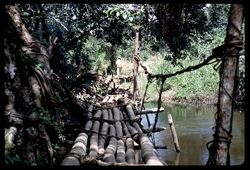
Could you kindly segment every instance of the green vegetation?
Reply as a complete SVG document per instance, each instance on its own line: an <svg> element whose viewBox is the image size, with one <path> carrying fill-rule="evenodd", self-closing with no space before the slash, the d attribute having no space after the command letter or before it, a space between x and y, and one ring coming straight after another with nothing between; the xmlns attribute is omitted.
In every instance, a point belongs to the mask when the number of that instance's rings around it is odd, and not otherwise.
<svg viewBox="0 0 250 170"><path fill-rule="evenodd" d="M152 73L171 73L184 68L201 62L212 53L212 49L223 44L225 36L229 8L230 4L207 4L202 4L38 4L19 4L20 13L27 27L32 31L34 36L41 41L48 43L52 37L58 37L60 44L50 62L52 68L55 73L63 78L66 85L74 89L76 83L72 83L75 78L79 73L79 67L84 72L90 70L96 71L98 74L107 75L116 74L116 59L122 60L124 67L121 71L121 74L128 75L132 73L133 66L134 44L135 32L140 31L141 48L140 53L141 58L150 68ZM165 90L174 90L176 93L175 98L187 98L201 94L206 95L218 92L218 69L216 72L212 66L206 66L198 70L171 78L166 81L164 87ZM160 82L155 82L149 87L149 94L157 94L157 89ZM241 60L240 81L240 88L243 89L244 79L244 67ZM140 87L141 93L146 84L145 78L141 78ZM121 87L128 87L131 83L125 83Z"/></svg>

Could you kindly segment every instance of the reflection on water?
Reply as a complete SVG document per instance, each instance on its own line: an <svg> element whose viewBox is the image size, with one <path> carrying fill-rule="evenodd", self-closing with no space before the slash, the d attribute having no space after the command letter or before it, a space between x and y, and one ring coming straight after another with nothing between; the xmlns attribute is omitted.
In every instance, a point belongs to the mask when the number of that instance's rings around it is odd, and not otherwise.
<svg viewBox="0 0 250 170"><path fill-rule="evenodd" d="M157 125L161 127L167 127L166 130L159 133L155 133L154 137L156 145L166 145L168 149L158 149L159 154L165 162L169 165L205 165L207 161L208 157L208 151L205 144L213 139L213 133L212 128L215 122L214 115L216 111L216 107L211 106L193 107L195 106L165 105L161 105L165 108L165 112L159 113L159 117ZM238 165L244 162L245 140L245 122L244 113L236 111L234 113L232 138L232 142L230 146L231 165ZM181 150L180 154L176 153L167 118L167 113L171 113L173 118L178 137ZM157 104L149 103L144 105L146 108L150 108L157 107ZM143 116L142 124L147 128L147 122L145 116ZM153 124L155 116L154 114L149 114L150 120Z"/></svg>

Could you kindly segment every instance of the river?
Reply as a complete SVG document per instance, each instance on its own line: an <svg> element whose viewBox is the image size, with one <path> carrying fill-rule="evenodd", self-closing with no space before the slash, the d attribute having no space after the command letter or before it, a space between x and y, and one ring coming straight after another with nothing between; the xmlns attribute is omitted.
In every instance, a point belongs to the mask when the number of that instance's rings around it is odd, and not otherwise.
<svg viewBox="0 0 250 170"><path fill-rule="evenodd" d="M216 106L194 106L172 105L168 105L163 103L162 106L166 111L159 113L159 117L158 121L157 126L166 127L167 129L163 131L154 134L154 140L156 145L163 145L167 146L167 149L159 149L157 150L162 159L169 165L205 165L207 161L208 157L208 151L205 144L213 139L213 132L212 128L215 122L215 118ZM230 151L231 165L239 165L243 163L245 158L245 115L243 112L235 111L233 116L233 127L232 136L233 134L232 142L230 146ZM181 150L179 154L176 153L170 129L168 124L167 115L169 113L171 113L173 118L174 123L177 133ZM145 104L145 108L152 108L157 107L157 104L152 103ZM143 116L142 123L146 129L147 123L145 116ZM154 114L149 114L150 120L153 124L155 116Z"/></svg>

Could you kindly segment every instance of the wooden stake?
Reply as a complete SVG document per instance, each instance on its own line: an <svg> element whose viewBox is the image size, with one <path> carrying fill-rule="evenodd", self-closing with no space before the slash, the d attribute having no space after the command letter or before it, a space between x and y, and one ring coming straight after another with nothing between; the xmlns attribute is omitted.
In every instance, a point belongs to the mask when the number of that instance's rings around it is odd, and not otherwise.
<svg viewBox="0 0 250 170"><path fill-rule="evenodd" d="M172 135L175 148L177 152L180 152L180 148L177 135L174 124L171 114L168 114L168 121L171 131Z"/></svg>

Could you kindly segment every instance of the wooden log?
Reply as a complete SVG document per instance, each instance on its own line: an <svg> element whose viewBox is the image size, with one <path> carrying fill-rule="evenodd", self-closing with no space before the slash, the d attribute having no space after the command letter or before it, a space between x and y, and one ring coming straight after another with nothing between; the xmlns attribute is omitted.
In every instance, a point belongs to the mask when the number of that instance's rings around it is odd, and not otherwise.
<svg viewBox="0 0 250 170"><path fill-rule="evenodd" d="M174 124L171 114L168 114L168 121L172 135L174 144L176 151L176 152L180 152L180 148L177 135Z"/></svg>
<svg viewBox="0 0 250 170"><path fill-rule="evenodd" d="M105 142L107 138L105 135L108 133L109 124L106 122L105 121L102 125L101 131L101 134L104 134L99 136L98 149L98 154L100 155L104 154L104 148ZM107 119L108 121L108 113L107 109L105 109L101 112L103 113L102 115L103 119Z"/></svg>
<svg viewBox="0 0 250 170"><path fill-rule="evenodd" d="M163 165L163 164L158 158L154 152L154 148L152 144L148 138L147 135L143 134L141 134L140 137L140 139L141 153L143 161L148 165Z"/></svg>
<svg viewBox="0 0 250 170"><path fill-rule="evenodd" d="M123 163L110 163L104 162L100 160L97 160L98 165L101 166L148 166L144 164L129 164L125 162Z"/></svg>
<svg viewBox="0 0 250 170"><path fill-rule="evenodd" d="M104 103L108 101L110 97L109 95L106 95L104 99L103 99L101 103Z"/></svg>
<svg viewBox="0 0 250 170"><path fill-rule="evenodd" d="M117 155L116 159L118 163L122 163L125 162L125 149L123 140L119 139L121 140L118 140L117 145L117 151L116 155Z"/></svg>
<svg viewBox="0 0 250 170"><path fill-rule="evenodd" d="M150 108L152 109L147 109L143 110L140 112L138 113L141 114L147 114L145 113L149 114L153 114L157 112L158 108ZM159 110L159 112L164 112L164 108L162 106Z"/></svg>
<svg viewBox="0 0 250 170"><path fill-rule="evenodd" d="M126 108L127 113L129 118L131 121L135 121L136 119L136 118L131 105L127 105Z"/></svg>
<svg viewBox="0 0 250 170"><path fill-rule="evenodd" d="M92 87L90 87L87 85L83 84L82 86L85 90L86 88L86 91L88 94L96 96L97 99L99 100L103 100L104 98L104 97L94 92L91 88Z"/></svg>
<svg viewBox="0 0 250 170"><path fill-rule="evenodd" d="M61 164L62 165L80 165L80 161L81 157L85 156L86 154L87 147L88 137L87 133L80 133L76 139L73 146L71 150L64 159ZM89 120L86 124L84 129L88 131L89 130L91 129L93 123L92 120ZM93 105L90 105L88 109L88 117L92 117L92 115Z"/></svg>
<svg viewBox="0 0 250 170"><path fill-rule="evenodd" d="M121 121L123 133L124 134L128 137L130 136L129 130L128 129L124 121L122 123ZM120 110L120 116L122 120L124 119L123 114L122 110L121 112Z"/></svg>
<svg viewBox="0 0 250 170"><path fill-rule="evenodd" d="M137 129L132 126L127 122L126 123L127 127L129 130L130 134L134 137L136 134L138 137L138 131L136 130Z"/></svg>
<svg viewBox="0 0 250 170"><path fill-rule="evenodd" d="M141 154L144 162L149 165L163 165L162 163L155 154L153 149L154 149L152 144L148 138L147 135L143 134L141 129L137 122L133 122L134 127L140 132L140 136L139 138L141 149ZM129 113L130 118L134 118L135 116L132 107L130 106L131 107L126 107L127 111L128 115Z"/></svg>
<svg viewBox="0 0 250 170"><path fill-rule="evenodd" d="M122 126L120 120L121 120L120 115L120 110L118 108L114 107L113 110L114 118L116 122L115 121L115 126L118 139L119 137L120 139L123 135L122 130Z"/></svg>
<svg viewBox="0 0 250 170"><path fill-rule="evenodd" d="M111 109L108 109L109 120L113 120L113 115Z"/></svg>
<svg viewBox="0 0 250 170"><path fill-rule="evenodd" d="M154 131L153 128L147 129L142 129L143 133L151 133L160 132L167 129L165 128L167 127L156 127Z"/></svg>
<svg viewBox="0 0 250 170"><path fill-rule="evenodd" d="M96 122L95 120L92 128L92 131L96 132L92 134L90 140L90 150L89 154L90 158L96 158L98 155L98 135L97 133L99 132L100 122L96 120ZM93 116L96 118L100 118L102 114L102 111L101 110L97 110L96 114Z"/></svg>
<svg viewBox="0 0 250 170"><path fill-rule="evenodd" d="M80 159L84 156L86 155L86 148L88 140L88 135L85 133L80 133L76 139L73 146L71 150L64 159L61 164L62 165L70 165L68 166L76 165L80 166Z"/></svg>
<svg viewBox="0 0 250 170"><path fill-rule="evenodd" d="M127 138L125 144L126 142L126 161L130 164L134 164L136 163L135 158L134 143L133 139L131 138Z"/></svg>
<svg viewBox="0 0 250 170"><path fill-rule="evenodd" d="M93 105L91 104L88 109L88 113L87 114L88 118L92 117L92 115Z"/></svg>
<svg viewBox="0 0 250 170"><path fill-rule="evenodd" d="M103 119L107 119L108 121L109 118L107 109L103 109L102 111L102 115Z"/></svg>
<svg viewBox="0 0 250 170"><path fill-rule="evenodd" d="M133 122L133 127L137 130L139 134L142 134L143 133L141 129L141 128L137 122Z"/></svg>
<svg viewBox="0 0 250 170"><path fill-rule="evenodd" d="M93 122L94 121L90 120L85 124L85 126L84 130L88 131L89 130L92 128ZM90 105L88 109L88 113L87 114L88 118L91 118L92 116L93 105Z"/></svg>
<svg viewBox="0 0 250 170"><path fill-rule="evenodd" d="M117 147L117 141L115 137L111 137L108 145L104 153L103 160L105 162L111 163L115 163L116 162L115 155ZM113 125L109 125L109 135L114 136L115 136L115 129Z"/></svg>

